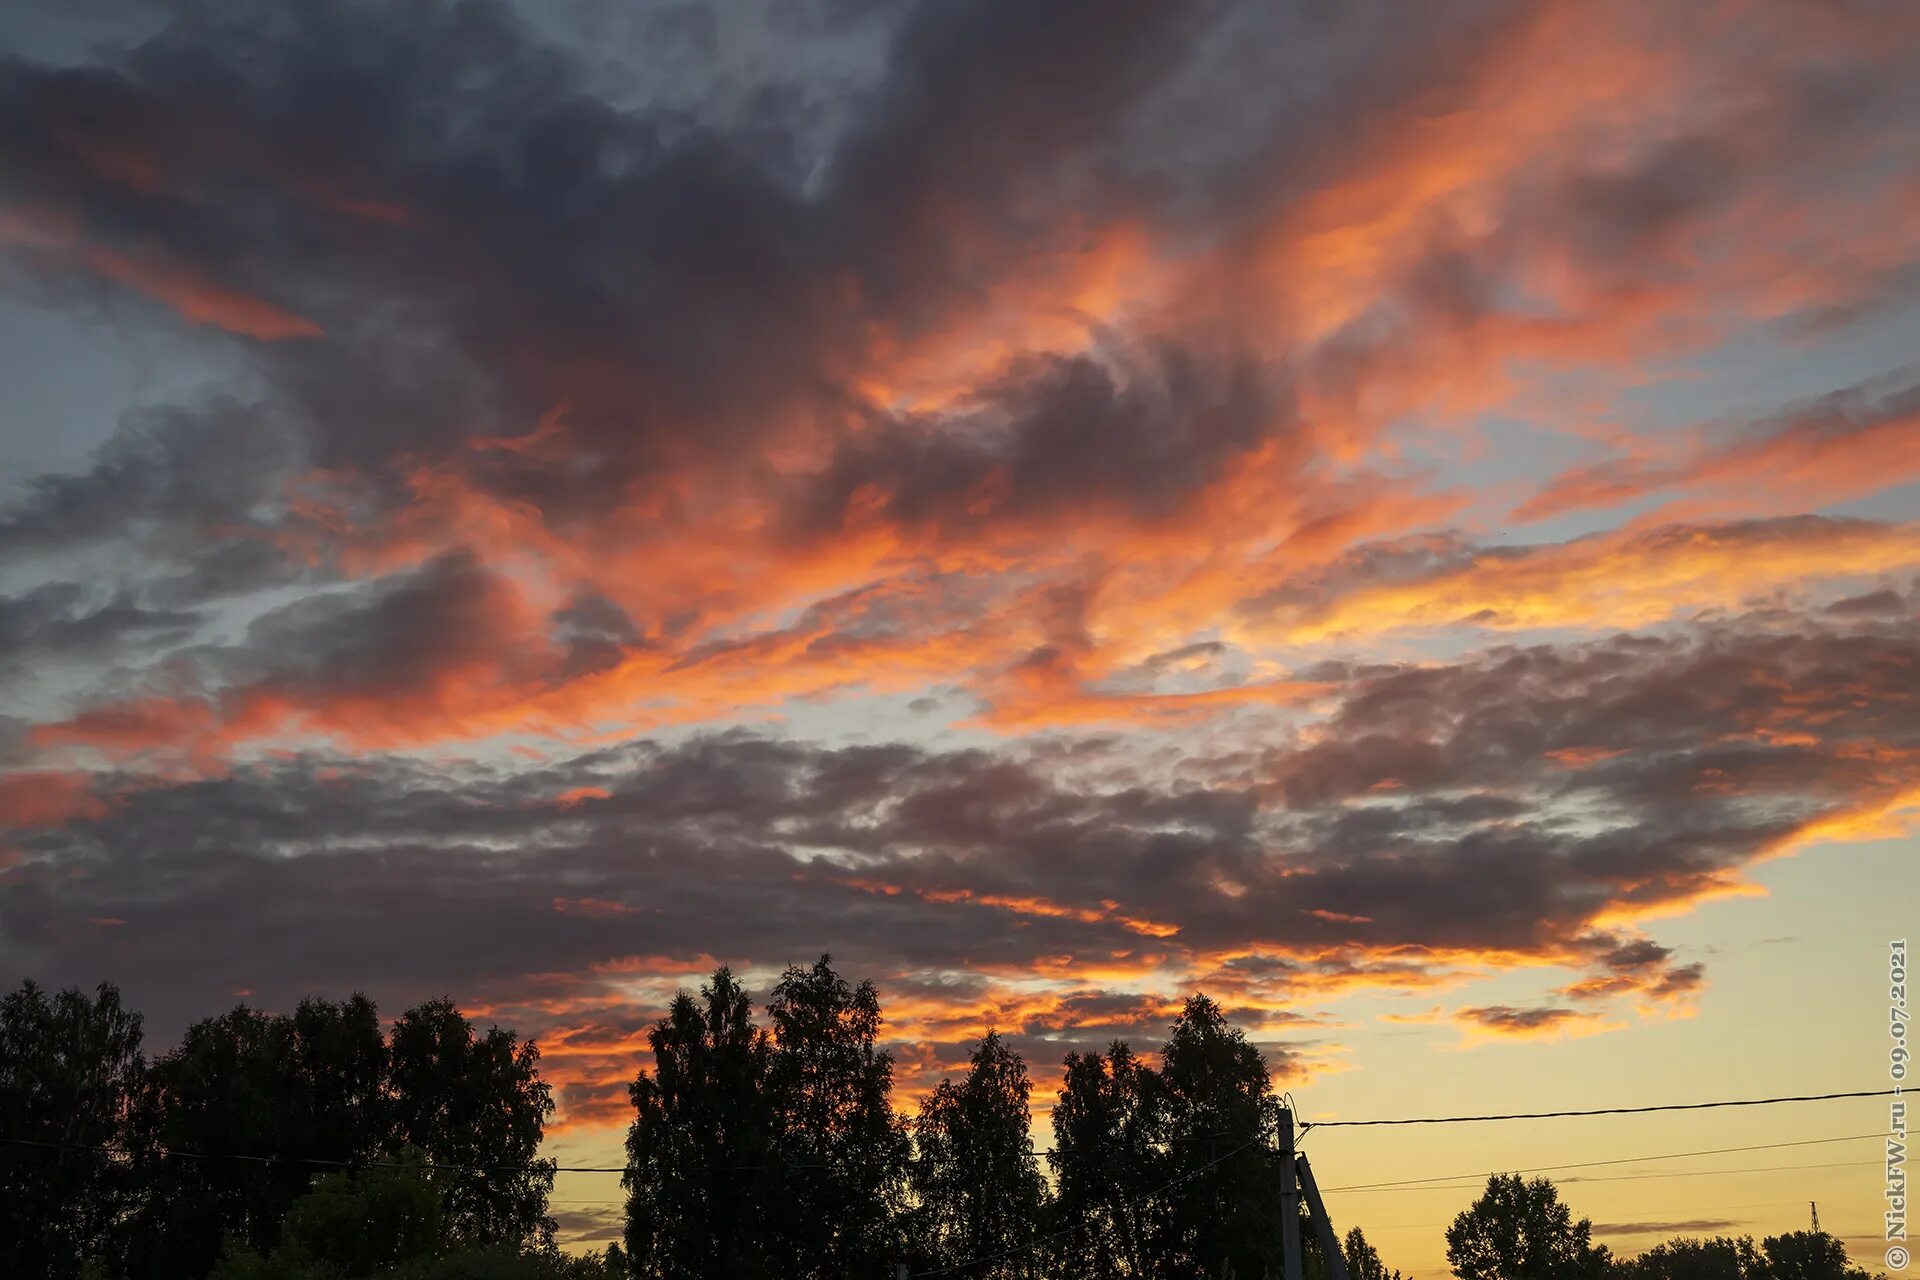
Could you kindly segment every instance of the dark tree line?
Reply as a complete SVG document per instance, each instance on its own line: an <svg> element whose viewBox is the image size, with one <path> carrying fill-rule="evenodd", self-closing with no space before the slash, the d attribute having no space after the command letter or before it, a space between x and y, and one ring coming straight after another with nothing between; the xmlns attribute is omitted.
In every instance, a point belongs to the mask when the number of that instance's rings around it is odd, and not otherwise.
<svg viewBox="0 0 1920 1280"><path fill-rule="evenodd" d="M940 1081L909 1121L890 1107L891 1060L877 1047L880 1007L872 985L850 986L824 957L812 967L789 969L771 994L763 1029L748 993L724 967L695 995L682 993L649 1035L656 1061L630 1088L637 1114L628 1139L626 1261L642 1280L891 1279L895 1268L992 1280L1086 1277L1092 1280L1276 1280L1283 1274L1281 1181L1275 1152L1279 1111L1264 1058L1204 995L1188 999L1152 1064L1122 1041L1102 1052L1068 1053L1053 1106L1049 1179L1029 1138L1031 1083L1025 1062L991 1031L975 1047L963 1075ZM1763 1240L1674 1240L1634 1259L1616 1259L1564 1205L1551 1181L1500 1174L1446 1232L1447 1257L1458 1280L1866 1280L1834 1237L1795 1232ZM1341 1247L1352 1280L1402 1280L1355 1225ZM1324 1280L1327 1271L1311 1230L1302 1222L1304 1280Z"/></svg>
<svg viewBox="0 0 1920 1280"><path fill-rule="evenodd" d="M995 1033L979 1041L962 1076L940 1081L910 1120L891 1107L892 1059L878 1047L881 1008L871 984L851 985L823 958L812 967L788 969L769 997L764 1026L754 1019L751 996L724 967L695 995L683 992L649 1035L655 1063L630 1088L636 1115L628 1140L626 1253L637 1276L722 1280L795 1277L805 1280L890 1280L902 1263L915 1273L958 1268L981 1280L1019 1280L1065 1273L1099 1278L1236 1276L1251 1280L1280 1273L1280 1188L1274 1142L1278 1111L1265 1061L1215 1004L1200 995L1189 1000L1152 1067L1119 1042L1104 1053L1069 1054L1054 1109L1050 1185L1030 1137L1031 1082L1025 1062Z"/></svg>
<svg viewBox="0 0 1920 1280"><path fill-rule="evenodd" d="M1841 1241L1827 1233L1791 1232L1765 1238L1757 1247L1751 1237L1675 1238L1632 1258L1616 1259L1605 1246L1592 1243L1590 1221L1574 1218L1549 1179L1526 1180L1517 1175L1493 1175L1479 1199L1457 1217L1446 1232L1447 1259L1458 1280L1868 1280L1867 1273L1851 1263Z"/></svg>
<svg viewBox="0 0 1920 1280"><path fill-rule="evenodd" d="M406 1255L424 1259L467 1251L552 1252L554 1225L545 1212L553 1165L537 1155L552 1100L538 1072L538 1050L504 1029L478 1030L447 1000L407 1010L384 1035L373 1003L358 994L340 1002L305 999L292 1014L269 1014L243 1006L191 1025L175 1047L149 1061L143 1054L141 1017L124 1008L115 987L50 996L30 981L0 1002L0 1239L9 1243L9 1273L63 1279L86 1274L135 1280L177 1280L262 1261L283 1246L289 1221L306 1223L308 1239L343 1196L376 1217L399 1185L431 1210L432 1236ZM433 1169L434 1164L502 1166L484 1177ZM402 1180L374 1167L386 1161L413 1165ZM312 1275L363 1274L333 1268Z"/></svg>
<svg viewBox="0 0 1920 1280"><path fill-rule="evenodd" d="M1263 1057L1205 996L1190 997L1151 1061L1125 1043L1065 1056L1052 1110L1053 1150L1037 1153L1030 1134L1032 1081L1020 1054L990 1031L908 1118L894 1109L892 1057L880 1046L881 1004L871 983L850 984L826 958L784 973L757 1019L752 995L723 967L695 994L682 992L648 1034L654 1060L629 1087L635 1117L627 1137L625 1246L574 1259L559 1254L546 1205L555 1170L537 1154L552 1103L535 1046L498 1027L482 1032L444 999L409 1010L384 1031L368 999L305 1000L289 1015L239 1008L192 1025L175 1047L148 1061L140 1023L111 986L50 996L30 982L0 1002L0 1272L69 1280L893 1280L897 1269L991 1280L1276 1280L1282 1273L1278 1108ZM1802 1232L1764 1238L1675 1239L1632 1259L1615 1259L1545 1180L1498 1174L1446 1232L1447 1257L1458 1280L1866 1280L1833 1237ZM1355 1226L1341 1248L1353 1280L1401 1280ZM1326 1280L1312 1231L1302 1230L1305 1280Z"/></svg>

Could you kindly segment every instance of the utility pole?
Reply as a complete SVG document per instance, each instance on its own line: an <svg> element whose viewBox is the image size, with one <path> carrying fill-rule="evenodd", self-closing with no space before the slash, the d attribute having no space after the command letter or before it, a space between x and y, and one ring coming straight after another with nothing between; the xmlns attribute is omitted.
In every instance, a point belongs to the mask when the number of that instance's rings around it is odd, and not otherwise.
<svg viewBox="0 0 1920 1280"><path fill-rule="evenodd" d="M1297 1158L1298 1173L1324 1261L1328 1280L1349 1280L1349 1271L1306 1155L1302 1152Z"/></svg>
<svg viewBox="0 0 1920 1280"><path fill-rule="evenodd" d="M1821 1228L1818 1216L1817 1203L1810 1200L1811 1220L1811 1232L1816 1235L1822 1234Z"/></svg>
<svg viewBox="0 0 1920 1280"><path fill-rule="evenodd" d="M1303 1280L1300 1237L1298 1216L1299 1196L1297 1187L1292 1110L1284 1107L1279 1110L1278 1128L1282 1208L1283 1280Z"/></svg>

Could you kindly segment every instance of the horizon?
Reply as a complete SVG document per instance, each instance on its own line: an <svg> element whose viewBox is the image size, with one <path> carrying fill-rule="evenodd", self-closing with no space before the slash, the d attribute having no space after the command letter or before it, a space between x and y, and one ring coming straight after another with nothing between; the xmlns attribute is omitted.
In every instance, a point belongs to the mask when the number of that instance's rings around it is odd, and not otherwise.
<svg viewBox="0 0 1920 1280"><path fill-rule="evenodd" d="M557 1104L541 1149L564 1164L619 1163L649 1026L723 962L763 1001L783 970L823 953L880 992L899 1108L908 1112L993 1029L1028 1061L1038 1147L1064 1054L1160 1040L1194 991L1216 999L1308 1121L1592 1109L1887 1088L1890 943L1908 936L1920 872L1920 6L1751 0L1696 6L1501 0L1442 6L712 0L647 7L564 0L421 4L95 0L0 10L0 371L0 979L122 990L157 1045L240 1001L269 1011L364 990L387 1016L438 996L538 1043ZM1568 1172L1561 1195L1617 1254L1681 1235L1772 1235L1820 1220L1872 1272L1884 1257L1886 1099L1473 1126L1313 1130L1309 1152L1323 1188L1750 1146L1768 1150ZM1448 1275L1440 1231L1477 1191L1454 1185L1329 1193L1329 1212L1414 1280ZM624 1209L608 1177L560 1174L552 1202L571 1250L617 1236Z"/></svg>

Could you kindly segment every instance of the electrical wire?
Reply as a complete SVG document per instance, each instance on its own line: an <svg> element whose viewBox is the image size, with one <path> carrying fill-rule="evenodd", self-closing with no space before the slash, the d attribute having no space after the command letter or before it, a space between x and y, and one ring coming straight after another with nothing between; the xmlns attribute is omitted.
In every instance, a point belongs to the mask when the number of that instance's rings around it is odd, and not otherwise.
<svg viewBox="0 0 1920 1280"><path fill-rule="evenodd" d="M1527 1113L1355 1120L1331 1120L1302 1122L1302 1133L1316 1128L1446 1124L1634 1114L1753 1106L1891 1096L1899 1091L1895 1089L1872 1090L1748 1099Z"/></svg>
<svg viewBox="0 0 1920 1280"><path fill-rule="evenodd" d="M1781 1171L1876 1166L1884 1162L1877 1160L1754 1166L1700 1170L1686 1170L1586 1177L1577 1176L1558 1180L1563 1185L1587 1184L1606 1182L1774 1172ZM1352 1194L1400 1191L1447 1191L1470 1190L1490 1174L1460 1175L1460 1181L1401 1186L1388 1185L1363 1188L1326 1188L1325 1193L1329 1194L1337 1190Z"/></svg>
<svg viewBox="0 0 1920 1280"><path fill-rule="evenodd" d="M1600 1160L1574 1162L1545 1166L1538 1166L1502 1171L1516 1173L1538 1173L1685 1158L1701 1156L1739 1153L1883 1138L1885 1134L1874 1133L1838 1137L1753 1145ZM1353 1192L1409 1188L1427 1184L1446 1183L1485 1176L1487 1170L1468 1173L1324 1188L1325 1191Z"/></svg>
<svg viewBox="0 0 1920 1280"><path fill-rule="evenodd" d="M1463 1123L1668 1112L1890 1096L1897 1090L1875 1090L1687 1103L1513 1114L1303 1122L1300 1133L1318 1128ZM270 1165L302 1165L333 1168L412 1168L438 1172L505 1173L627 1173L627 1166L561 1166L537 1162L514 1164L468 1164L374 1160L357 1162L330 1158L191 1151L166 1147L150 1147L137 1154L194 1160L235 1160ZM10 1136L0 1137L0 1143L48 1149L77 1150L132 1158L136 1153L121 1147L53 1142ZM827 1168L826 1164L760 1164L727 1167L743 1170ZM1035 1155L1053 1155L1053 1151L1038 1151ZM1352 1191L1360 1188L1328 1188Z"/></svg>

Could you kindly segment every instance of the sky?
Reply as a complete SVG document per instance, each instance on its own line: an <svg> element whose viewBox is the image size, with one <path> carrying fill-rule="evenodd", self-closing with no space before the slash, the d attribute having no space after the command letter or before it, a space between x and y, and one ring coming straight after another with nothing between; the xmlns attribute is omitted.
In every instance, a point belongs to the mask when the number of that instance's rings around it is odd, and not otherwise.
<svg viewBox="0 0 1920 1280"><path fill-rule="evenodd" d="M1205 991L1250 1033L1304 1120L1557 1109L1876 1088L1884 1083L1886 942L1908 932L1920 873L1920 7L1896 2L1471 0L1444 5L716 0L713 4L31 1L0 16L0 975L121 987L157 1042L241 999L268 1010L363 988L389 1013L440 994L538 1039L559 1106L548 1149L571 1160L615 1163L649 1021L720 962L764 998L783 967L823 953L881 988L905 1106L998 1028L1033 1064L1039 1140L1065 1052L1160 1038L1186 992ZM1821 1222L1875 1262L1884 1102L1448 1129L1320 1129L1306 1146L1325 1187L1796 1141L1812 1145L1559 1173L1568 1200L1625 1253L1683 1231L1775 1232ZM1336 1227L1362 1223L1392 1265L1431 1277L1472 1183L1329 1194ZM554 1199L575 1245L618 1231L616 1179L563 1175Z"/></svg>

